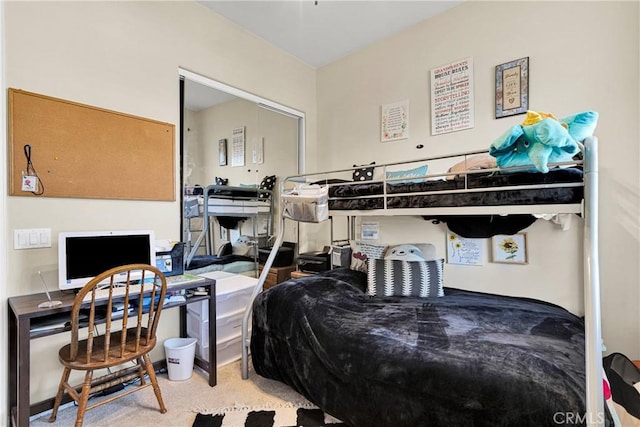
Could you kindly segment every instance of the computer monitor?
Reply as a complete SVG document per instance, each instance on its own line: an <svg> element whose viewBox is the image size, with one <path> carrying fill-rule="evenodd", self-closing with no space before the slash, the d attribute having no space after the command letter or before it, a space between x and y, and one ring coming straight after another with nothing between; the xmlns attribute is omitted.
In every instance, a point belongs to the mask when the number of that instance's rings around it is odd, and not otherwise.
<svg viewBox="0 0 640 427"><path fill-rule="evenodd" d="M155 265L155 240L153 231L145 230L127 231L99 231L65 232L59 233L58 246L58 258L59 276L58 285L61 290L82 288L92 278L111 268L125 264L140 263Z"/></svg>

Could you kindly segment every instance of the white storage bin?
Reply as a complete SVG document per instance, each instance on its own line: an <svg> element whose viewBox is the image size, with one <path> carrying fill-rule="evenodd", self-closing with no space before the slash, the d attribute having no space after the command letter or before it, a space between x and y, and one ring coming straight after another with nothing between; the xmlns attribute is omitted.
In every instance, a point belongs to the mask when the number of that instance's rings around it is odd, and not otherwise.
<svg viewBox="0 0 640 427"><path fill-rule="evenodd" d="M241 359L242 355L242 338L241 334L240 334L223 341L218 341L216 348L217 352L217 366L219 367L228 364L237 360Z"/></svg>
<svg viewBox="0 0 640 427"><path fill-rule="evenodd" d="M196 355L207 362L209 359L209 353L208 355L209 350L209 346L202 346L199 341L196 344Z"/></svg>
<svg viewBox="0 0 640 427"><path fill-rule="evenodd" d="M240 310L244 310L248 305L255 286L259 282L257 278L222 272L214 272L215 274L206 273L201 276L212 278L216 280L216 316L221 317ZM208 320L208 301L205 300L187 305L187 310L199 316L203 320Z"/></svg>
<svg viewBox="0 0 640 427"><path fill-rule="evenodd" d="M199 316L195 314L187 312L187 335L194 338L198 339L198 343L207 346L209 345L209 320L200 320Z"/></svg>
<svg viewBox="0 0 640 427"><path fill-rule="evenodd" d="M187 315L192 314L200 320L208 320L208 301L200 301L187 304Z"/></svg>
<svg viewBox="0 0 640 427"><path fill-rule="evenodd" d="M225 341L236 335L242 331L242 321L244 314L244 310L240 310L225 316L216 318L216 338L218 342ZM209 320L201 320L197 314L187 312L187 336L197 338L199 343L202 343L203 346L209 346ZM249 328L250 326L251 318L249 318Z"/></svg>
<svg viewBox="0 0 640 427"><path fill-rule="evenodd" d="M240 334L223 341L219 341L216 346L217 368L241 359L242 355L241 334ZM203 346L198 342L196 345L196 352L199 357L208 361L209 346Z"/></svg>
<svg viewBox="0 0 640 427"><path fill-rule="evenodd" d="M224 280L216 284L216 304L217 316L221 316L233 312L246 309L250 301L253 292L259 279L240 275L237 275L233 278Z"/></svg>
<svg viewBox="0 0 640 427"><path fill-rule="evenodd" d="M218 342L227 340L235 336L242 331L242 322L245 310L244 309L232 313L228 315L216 318L216 336ZM249 317L249 321L251 320Z"/></svg>

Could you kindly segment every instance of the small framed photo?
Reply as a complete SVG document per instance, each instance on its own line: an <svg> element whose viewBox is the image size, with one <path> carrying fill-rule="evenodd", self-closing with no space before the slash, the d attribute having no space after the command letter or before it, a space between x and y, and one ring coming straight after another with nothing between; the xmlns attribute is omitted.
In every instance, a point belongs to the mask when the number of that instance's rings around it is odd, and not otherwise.
<svg viewBox="0 0 640 427"><path fill-rule="evenodd" d="M492 237L492 242L493 262L498 263L527 264L528 262L526 242L526 233L520 233L512 235L496 235Z"/></svg>
<svg viewBox="0 0 640 427"><path fill-rule="evenodd" d="M223 166L227 165L227 139L220 139L219 142L219 166Z"/></svg>
<svg viewBox="0 0 640 427"><path fill-rule="evenodd" d="M495 95L495 118L501 118L521 114L525 114L528 108L529 100L529 58L526 57L496 66L495 75L496 88Z"/></svg>

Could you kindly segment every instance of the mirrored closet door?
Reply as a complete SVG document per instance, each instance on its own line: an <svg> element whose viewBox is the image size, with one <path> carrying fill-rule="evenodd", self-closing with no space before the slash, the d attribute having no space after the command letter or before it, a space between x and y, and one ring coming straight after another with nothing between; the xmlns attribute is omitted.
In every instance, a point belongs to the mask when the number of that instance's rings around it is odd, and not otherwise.
<svg viewBox="0 0 640 427"><path fill-rule="evenodd" d="M279 208L279 183L282 178L303 171L304 145L304 114L279 104L185 70L180 70L181 106L181 138L180 145L182 196L181 205L181 233L185 248L185 258L200 260L201 264L193 263L188 270L207 264L208 258L230 250L237 254L244 253L244 243L248 240L251 247L268 247L271 238L277 231ZM207 218L203 215L204 194L209 186L222 185L238 189L265 188L275 176L269 211L256 201L260 214L243 217L237 213L239 207L215 208L209 203ZM216 200L216 204L240 203ZM227 271L234 266L212 268ZM231 214L226 217L224 209L230 209ZM250 200L243 203L252 205Z"/></svg>

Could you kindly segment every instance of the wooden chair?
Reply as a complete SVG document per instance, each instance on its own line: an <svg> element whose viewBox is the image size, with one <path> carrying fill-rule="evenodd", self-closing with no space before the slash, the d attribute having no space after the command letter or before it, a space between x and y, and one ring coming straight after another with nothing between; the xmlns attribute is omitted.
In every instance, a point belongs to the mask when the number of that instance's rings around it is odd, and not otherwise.
<svg viewBox="0 0 640 427"><path fill-rule="evenodd" d="M166 278L156 267L144 264L132 264L111 269L97 276L81 289L76 296L71 310L71 342L60 349L59 359L64 369L49 422L55 422L58 409L65 390L78 406L75 427L81 426L86 411L152 385L162 413L166 411L149 353L156 344L156 332L166 293ZM129 382L137 378L140 385L133 385L88 407L88 400L91 395ZM72 369L86 371L82 385L71 386L68 381ZM93 379L94 370L107 369L107 373ZM110 368L134 361L134 366L120 367L112 373ZM79 331L87 327L87 337L81 340ZM100 324L104 324L104 334L97 333ZM124 307L124 311L116 311L117 307ZM150 383L145 380L145 372L149 378ZM146 289L140 293L141 285Z"/></svg>

